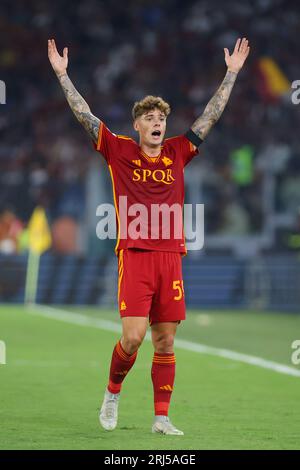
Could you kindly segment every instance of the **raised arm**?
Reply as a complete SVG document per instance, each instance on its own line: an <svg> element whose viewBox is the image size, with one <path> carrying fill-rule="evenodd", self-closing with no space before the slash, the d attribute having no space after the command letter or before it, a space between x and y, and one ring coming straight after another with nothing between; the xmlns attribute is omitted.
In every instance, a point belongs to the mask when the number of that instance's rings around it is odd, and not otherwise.
<svg viewBox="0 0 300 470"><path fill-rule="evenodd" d="M100 120L92 114L90 108L84 99L75 88L67 74L68 58L68 50L65 46L63 50L63 57L58 53L54 39L48 41L48 57L54 71L55 72L63 90L70 107L78 120L88 132L92 138L94 142L97 142Z"/></svg>
<svg viewBox="0 0 300 470"><path fill-rule="evenodd" d="M233 53L230 56L228 49L224 48L225 60L227 67L227 72L223 81L219 88L206 106L203 113L194 123L191 128L195 134L203 140L213 126L218 120L222 114L229 98L238 73L242 67L249 53L250 49L247 38L237 40Z"/></svg>

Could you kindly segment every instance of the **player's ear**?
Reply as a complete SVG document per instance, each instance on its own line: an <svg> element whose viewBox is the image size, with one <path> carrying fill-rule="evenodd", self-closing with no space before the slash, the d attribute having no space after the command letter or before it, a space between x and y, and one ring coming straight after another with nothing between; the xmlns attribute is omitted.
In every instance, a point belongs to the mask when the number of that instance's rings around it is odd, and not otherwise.
<svg viewBox="0 0 300 470"><path fill-rule="evenodd" d="M140 130L139 129L138 123L136 118L133 123L133 126L136 131Z"/></svg>

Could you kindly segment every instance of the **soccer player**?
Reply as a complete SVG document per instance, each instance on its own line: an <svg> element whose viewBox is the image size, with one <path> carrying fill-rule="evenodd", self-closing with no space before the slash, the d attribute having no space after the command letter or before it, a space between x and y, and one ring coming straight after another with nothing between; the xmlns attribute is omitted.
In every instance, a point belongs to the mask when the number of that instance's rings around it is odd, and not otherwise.
<svg viewBox="0 0 300 470"><path fill-rule="evenodd" d="M116 249L119 270L118 293L119 310L122 321L122 336L113 350L108 383L99 417L101 425L107 430L114 430L117 424L119 398L123 381L135 362L138 350L143 340L150 321L154 353L151 373L154 393L154 422L151 431L169 435L183 435L172 423L168 417L175 376L174 338L178 324L185 319L185 307L181 260L186 252L182 227L182 209L184 197L184 167L198 152L198 148L221 115L229 98L238 74L249 53L248 39L238 39L231 56L228 49L224 49L227 70L224 80L199 117L185 134L164 140L170 107L161 97L147 96L135 104L132 111L134 129L139 133L139 144L129 137L113 134L91 111L88 105L75 88L67 74L68 58L68 48L63 48L63 57L58 53L54 39L48 41L48 56L70 106L76 117L92 137L96 150L102 154L108 164L112 181L118 228L118 238ZM175 217L169 217L168 222L160 217L167 206ZM175 218L178 207L180 217Z"/></svg>

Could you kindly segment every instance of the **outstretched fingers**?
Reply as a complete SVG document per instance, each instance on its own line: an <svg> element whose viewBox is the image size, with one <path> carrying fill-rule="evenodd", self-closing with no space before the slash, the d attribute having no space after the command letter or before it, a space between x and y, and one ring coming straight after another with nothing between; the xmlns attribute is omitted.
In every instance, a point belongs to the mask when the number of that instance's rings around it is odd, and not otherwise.
<svg viewBox="0 0 300 470"><path fill-rule="evenodd" d="M248 40L245 38L243 38L240 46L239 52L244 53L242 54L246 54L248 47Z"/></svg>
<svg viewBox="0 0 300 470"><path fill-rule="evenodd" d="M241 41L241 40L239 37L238 40L236 42L234 49L234 53L237 53L239 50L240 45Z"/></svg>
<svg viewBox="0 0 300 470"><path fill-rule="evenodd" d="M59 56L58 50L57 52L56 44L54 39L48 39L48 49L49 53L53 54L51 55L58 54Z"/></svg>
<svg viewBox="0 0 300 470"><path fill-rule="evenodd" d="M233 53L235 54L240 53L241 53L244 55L248 55L250 50L249 46L248 45L248 41L245 37L243 38L238 38L235 45Z"/></svg>
<svg viewBox="0 0 300 470"><path fill-rule="evenodd" d="M245 53L245 58L247 58L249 54L250 50L250 47L248 46Z"/></svg>
<svg viewBox="0 0 300 470"><path fill-rule="evenodd" d="M53 55L53 54L57 53L57 51L54 40L49 39L48 42L48 48L49 52Z"/></svg>
<svg viewBox="0 0 300 470"><path fill-rule="evenodd" d="M52 42L51 40L48 40L48 55L49 59L53 59L53 58L55 54Z"/></svg>
<svg viewBox="0 0 300 470"><path fill-rule="evenodd" d="M53 38L51 41L53 49L54 52L58 54L58 53L55 41Z"/></svg>

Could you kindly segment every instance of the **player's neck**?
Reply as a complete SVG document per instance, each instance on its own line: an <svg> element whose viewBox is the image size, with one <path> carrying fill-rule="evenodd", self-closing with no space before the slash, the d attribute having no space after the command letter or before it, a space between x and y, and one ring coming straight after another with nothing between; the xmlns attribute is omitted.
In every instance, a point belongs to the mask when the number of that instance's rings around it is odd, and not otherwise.
<svg viewBox="0 0 300 470"><path fill-rule="evenodd" d="M150 157L156 157L160 155L161 151L161 145L150 146L144 143L140 143L140 147L143 152L145 153Z"/></svg>

